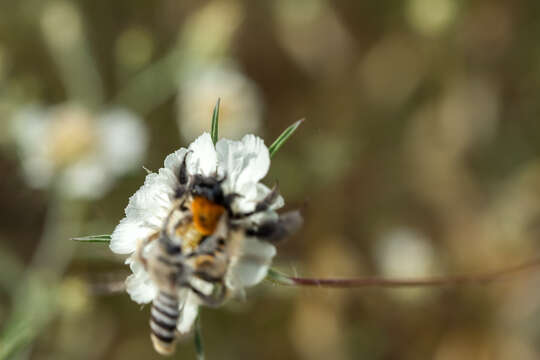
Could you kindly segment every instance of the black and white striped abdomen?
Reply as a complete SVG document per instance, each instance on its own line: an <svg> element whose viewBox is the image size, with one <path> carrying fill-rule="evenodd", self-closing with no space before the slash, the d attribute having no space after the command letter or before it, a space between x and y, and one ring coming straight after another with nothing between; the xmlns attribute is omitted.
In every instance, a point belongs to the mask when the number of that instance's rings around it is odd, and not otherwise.
<svg viewBox="0 0 540 360"><path fill-rule="evenodd" d="M171 354L174 350L175 344L175 335L179 313L179 305L177 297L160 291L157 296L153 301L151 312L150 326L151 328L151 337L155 350L159 353L165 355Z"/></svg>

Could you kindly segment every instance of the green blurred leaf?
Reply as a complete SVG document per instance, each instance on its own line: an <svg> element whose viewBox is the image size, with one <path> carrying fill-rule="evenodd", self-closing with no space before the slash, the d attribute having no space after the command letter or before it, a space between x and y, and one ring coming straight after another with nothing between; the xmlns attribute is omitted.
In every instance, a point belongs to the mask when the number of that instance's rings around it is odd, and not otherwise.
<svg viewBox="0 0 540 360"><path fill-rule="evenodd" d="M300 119L291 125L272 143L268 149L269 149L270 157L274 157L273 156L279 149L297 129L305 119Z"/></svg>
<svg viewBox="0 0 540 360"><path fill-rule="evenodd" d="M3 325L0 335L0 360L6 360L13 359L16 354L27 347L45 328L56 315L58 312L58 299L56 295L58 290L56 284L48 281L44 273L31 272L27 274L26 281L22 282L19 288L14 291L13 296L13 301L14 307L11 313Z"/></svg>
<svg viewBox="0 0 540 360"><path fill-rule="evenodd" d="M89 235L91 236L79 237L71 238L71 240L76 241L82 242L97 243L110 243L111 239L111 235Z"/></svg>
<svg viewBox="0 0 540 360"><path fill-rule="evenodd" d="M214 108L212 117L211 130L211 137L214 144L215 145L218 139L218 125L219 115L220 103L220 99L219 97Z"/></svg>

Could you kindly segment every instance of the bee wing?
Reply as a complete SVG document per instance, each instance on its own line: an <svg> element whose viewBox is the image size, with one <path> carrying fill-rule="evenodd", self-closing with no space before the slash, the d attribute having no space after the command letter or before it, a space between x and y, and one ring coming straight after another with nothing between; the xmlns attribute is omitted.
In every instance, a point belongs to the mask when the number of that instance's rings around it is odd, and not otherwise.
<svg viewBox="0 0 540 360"><path fill-rule="evenodd" d="M271 220L264 222L253 228L245 230L248 236L253 236L271 243L276 243L297 231L301 227L303 220L298 210L284 213L279 216L277 220Z"/></svg>
<svg viewBox="0 0 540 360"><path fill-rule="evenodd" d="M128 274L108 273L106 274L102 274L95 277L87 280L87 285L91 295L96 296L100 296L115 295L126 292L126 287L125 280Z"/></svg>

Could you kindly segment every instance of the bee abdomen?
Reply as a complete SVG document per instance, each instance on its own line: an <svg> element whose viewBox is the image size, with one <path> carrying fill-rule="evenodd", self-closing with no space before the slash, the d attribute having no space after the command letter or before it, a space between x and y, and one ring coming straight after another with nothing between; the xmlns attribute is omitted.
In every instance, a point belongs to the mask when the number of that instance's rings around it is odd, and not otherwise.
<svg viewBox="0 0 540 360"><path fill-rule="evenodd" d="M177 297L160 291L157 296L153 301L151 312L150 326L151 328L151 337L154 348L159 353L165 355L171 354L174 350L176 337L175 334L179 313L179 306Z"/></svg>

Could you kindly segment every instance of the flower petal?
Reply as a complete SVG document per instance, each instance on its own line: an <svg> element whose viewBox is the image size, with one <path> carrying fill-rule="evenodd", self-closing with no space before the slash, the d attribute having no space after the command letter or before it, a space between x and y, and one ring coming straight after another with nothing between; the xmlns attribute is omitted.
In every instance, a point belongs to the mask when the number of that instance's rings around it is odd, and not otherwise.
<svg viewBox="0 0 540 360"><path fill-rule="evenodd" d="M272 260L276 253L275 247L271 244L259 240L255 238L245 238L241 253L237 258L233 258L226 277L226 285L233 290L242 290L243 288L255 285L264 279L266 275Z"/></svg>
<svg viewBox="0 0 540 360"><path fill-rule="evenodd" d="M109 245L110 249L115 253L120 254L128 254L133 253L136 249L139 241L150 236L155 230L144 226L140 223L124 217L116 227L111 236L111 241Z"/></svg>
<svg viewBox="0 0 540 360"><path fill-rule="evenodd" d="M266 176L270 166L270 158L268 150L261 138L248 134L243 137L241 141L243 145L243 150L245 153L245 157L248 161L239 177L238 182L242 184L249 182L257 182Z"/></svg>
<svg viewBox="0 0 540 360"><path fill-rule="evenodd" d="M145 126L141 119L134 114L124 109L119 108L115 108L101 115L98 120L100 145L98 149L100 152L101 160L107 168L114 174L119 175L133 169L138 165L141 166L141 160L147 148L148 139Z"/></svg>
<svg viewBox="0 0 540 360"><path fill-rule="evenodd" d="M235 192L239 193L248 200L252 200L253 196L256 195L256 189L252 189L252 194L246 194L246 192L265 176L270 166L270 159L268 150L264 144L263 140L253 135L246 135L239 141L233 141L226 139L221 139L216 145L216 149L220 168L226 173L227 177L223 185L225 188L226 192Z"/></svg>
<svg viewBox="0 0 540 360"><path fill-rule="evenodd" d="M181 148L179 149L173 153L167 156L164 162L164 167L172 171L173 174L178 175L181 166L185 156L186 156L187 150L186 148Z"/></svg>
<svg viewBox="0 0 540 360"><path fill-rule="evenodd" d="M18 148L21 158L25 179L30 186L37 188L43 188L48 186L54 174L54 165L48 154L50 151L48 142L43 140L48 137L50 126L50 121L48 112L40 107L34 106L25 106L18 110L14 115L10 122L10 132Z"/></svg>
<svg viewBox="0 0 540 360"><path fill-rule="evenodd" d="M187 162L187 169L190 174L201 174L205 176L210 176L216 173L217 169L217 156L215 148L211 138L210 134L205 132L192 143L190 145L188 149L192 151L188 157Z"/></svg>
<svg viewBox="0 0 540 360"><path fill-rule="evenodd" d="M162 167L159 172L150 174L146 177L144 185L130 198L128 205L125 210L126 216L134 221L139 221L153 227L161 227L163 222L171 208L171 204L175 191L177 180L171 170Z"/></svg>
<svg viewBox="0 0 540 360"><path fill-rule="evenodd" d="M121 254L128 254L134 252L137 246L138 241L147 237L158 230L162 225L170 210L172 198L177 181L171 170L163 167L157 174L149 174L146 178L145 183L130 199L125 211L126 216L115 229L112 235L110 247L113 252Z"/></svg>
<svg viewBox="0 0 540 360"><path fill-rule="evenodd" d="M108 174L106 169L98 158L94 156L90 156L76 163L65 169L64 173L60 176L61 190L71 197L77 198L96 199L101 197L108 191L112 184L113 177Z"/></svg>
<svg viewBox="0 0 540 360"><path fill-rule="evenodd" d="M144 269L142 264L130 257L126 263L129 263L133 274L126 279L126 289L132 300L140 304L150 303L157 295L158 290L153 283L148 273Z"/></svg>

